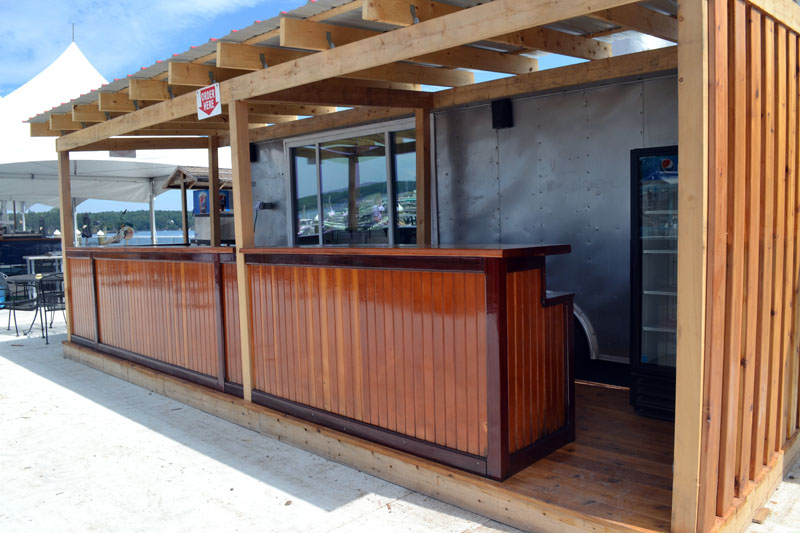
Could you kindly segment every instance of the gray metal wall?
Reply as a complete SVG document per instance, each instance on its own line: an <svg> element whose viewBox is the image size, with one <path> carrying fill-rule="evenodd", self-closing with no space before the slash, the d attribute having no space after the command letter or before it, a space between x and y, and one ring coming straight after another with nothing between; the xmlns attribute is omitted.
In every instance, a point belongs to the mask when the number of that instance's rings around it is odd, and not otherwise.
<svg viewBox="0 0 800 533"><path fill-rule="evenodd" d="M287 205L288 191L290 182L288 173L285 168L284 147L284 142L280 140L259 144L259 161L251 164L252 180L252 192L254 205L258 206L259 202L272 202L276 208L268 210L254 211L257 216L255 227L255 246L274 246L287 245L289 232L287 221L289 211L292 207Z"/></svg>
<svg viewBox="0 0 800 533"><path fill-rule="evenodd" d="M573 248L572 254L548 259L548 288L576 292L576 305L585 313L596 333L600 356L627 359L629 352L630 316L630 149L677 144L677 78L665 78L514 100L514 128L493 131L488 104L434 114L436 187L434 229L440 243L483 244L569 243ZM284 245L288 243L290 175L285 166L284 140L259 144L259 161L252 164L253 202L273 202L276 208L259 212L254 239L257 246Z"/></svg>
<svg viewBox="0 0 800 533"><path fill-rule="evenodd" d="M513 104L514 128L493 131L489 105L443 112L435 114L436 218L439 243L488 244L569 243L572 247L572 254L548 259L548 288L576 292L576 305L585 313L595 330L602 358L627 358L629 353L630 316L630 149L677 144L677 79L665 78L515 100Z"/></svg>

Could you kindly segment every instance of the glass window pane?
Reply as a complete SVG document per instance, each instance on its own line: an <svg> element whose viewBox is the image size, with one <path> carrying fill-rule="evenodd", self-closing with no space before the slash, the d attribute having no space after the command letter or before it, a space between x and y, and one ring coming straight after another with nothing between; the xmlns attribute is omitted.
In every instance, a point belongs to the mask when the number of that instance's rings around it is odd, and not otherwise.
<svg viewBox="0 0 800 533"><path fill-rule="evenodd" d="M386 166L384 134L377 134L321 143L320 148L322 189L323 244L387 244L389 223Z"/></svg>
<svg viewBox="0 0 800 533"><path fill-rule="evenodd" d="M316 158L316 149L314 145L293 148L292 153L295 181L295 227L297 244L319 244L318 188Z"/></svg>
<svg viewBox="0 0 800 533"><path fill-rule="evenodd" d="M396 218L397 224L395 242L399 244L416 244L416 133L414 129L392 133L393 143L395 183L394 187L396 198Z"/></svg>

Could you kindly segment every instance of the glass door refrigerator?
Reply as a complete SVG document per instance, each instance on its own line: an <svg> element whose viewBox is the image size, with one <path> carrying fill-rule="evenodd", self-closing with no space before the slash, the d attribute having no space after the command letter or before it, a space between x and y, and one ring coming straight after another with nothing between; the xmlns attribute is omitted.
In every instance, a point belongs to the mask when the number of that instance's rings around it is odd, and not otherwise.
<svg viewBox="0 0 800 533"><path fill-rule="evenodd" d="M677 146L631 150L632 197L631 268L632 289L631 316L631 402L638 414L665 419L674 419L677 324L677 287L678 161Z"/></svg>

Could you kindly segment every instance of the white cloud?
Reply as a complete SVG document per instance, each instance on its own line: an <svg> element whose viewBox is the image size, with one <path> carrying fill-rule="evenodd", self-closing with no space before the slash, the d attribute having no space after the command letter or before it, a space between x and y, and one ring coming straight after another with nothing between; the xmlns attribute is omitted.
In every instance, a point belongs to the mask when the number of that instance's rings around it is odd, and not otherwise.
<svg viewBox="0 0 800 533"><path fill-rule="evenodd" d="M258 5L263 19L277 15L279 10L295 8L299 0L174 0L168 1L98 0L0 0L0 87L0 95L6 94L32 77L54 60L71 42L71 22L76 24L76 41L87 57L106 78L121 77L160 59L167 59L171 54L185 51L189 46L202 44L212 37L220 37L237 26L221 28L216 35L206 35L214 18ZM238 24L243 26L253 22L249 20Z"/></svg>

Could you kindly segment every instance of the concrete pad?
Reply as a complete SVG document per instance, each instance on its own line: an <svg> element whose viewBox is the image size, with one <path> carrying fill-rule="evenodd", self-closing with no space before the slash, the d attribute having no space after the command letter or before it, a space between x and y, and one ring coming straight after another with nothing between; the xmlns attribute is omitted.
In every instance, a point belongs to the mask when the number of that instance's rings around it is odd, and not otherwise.
<svg viewBox="0 0 800 533"><path fill-rule="evenodd" d="M63 318L58 314L49 347L34 328L31 337L17 337L5 330L5 312L0 313L0 531L90 531L94 530L293 531L303 532L354 531L517 531L480 516L424 496L261 435L62 357ZM28 325L33 314L22 314L21 322Z"/></svg>
<svg viewBox="0 0 800 533"><path fill-rule="evenodd" d="M762 524L751 524L747 531L749 533L797 533L800 529L800 460L798 460L791 469L764 506L772 511Z"/></svg>

